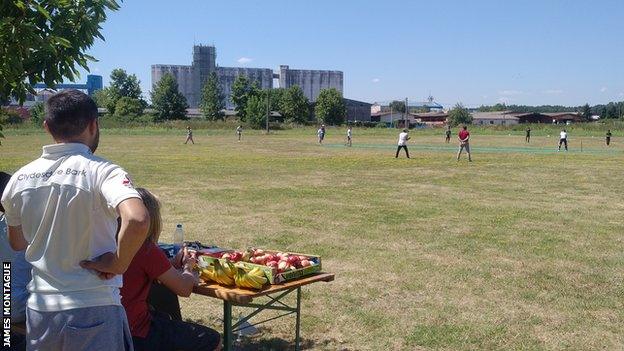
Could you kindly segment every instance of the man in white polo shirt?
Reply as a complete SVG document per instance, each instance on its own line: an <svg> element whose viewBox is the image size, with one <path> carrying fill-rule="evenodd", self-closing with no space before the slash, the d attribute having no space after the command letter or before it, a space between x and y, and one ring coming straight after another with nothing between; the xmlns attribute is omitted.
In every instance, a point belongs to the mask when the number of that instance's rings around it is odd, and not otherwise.
<svg viewBox="0 0 624 351"><path fill-rule="evenodd" d="M52 96L46 103L45 129L51 134L56 144L44 146L42 156L14 173L2 196L10 243L14 250L25 250L25 258L33 267L26 312L27 350L132 350L132 341L125 312L120 302L119 288L122 284L122 276L138 249L145 240L149 223L149 216L127 173L120 167L93 154L98 145L99 133L96 105L90 97L76 90L67 90ZM118 216L121 220L118 238L116 234Z"/></svg>

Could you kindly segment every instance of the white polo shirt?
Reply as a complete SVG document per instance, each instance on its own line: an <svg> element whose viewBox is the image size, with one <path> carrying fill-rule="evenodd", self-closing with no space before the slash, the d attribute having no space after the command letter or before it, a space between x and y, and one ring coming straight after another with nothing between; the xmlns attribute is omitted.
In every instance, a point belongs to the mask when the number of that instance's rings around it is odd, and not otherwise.
<svg viewBox="0 0 624 351"><path fill-rule="evenodd" d="M104 253L116 251L117 205L128 198L141 198L133 186L127 173L120 167L92 154L86 145L78 143L44 145L42 156L13 174L2 197L7 224L11 226L21 226L26 240L29 244L25 254L26 260L32 264L32 280L28 287L31 294L28 301L28 308L40 311L59 311L77 308L112 305L120 305L119 289L122 285L122 275L109 280L102 280L94 273L79 266L79 261L92 259Z"/></svg>

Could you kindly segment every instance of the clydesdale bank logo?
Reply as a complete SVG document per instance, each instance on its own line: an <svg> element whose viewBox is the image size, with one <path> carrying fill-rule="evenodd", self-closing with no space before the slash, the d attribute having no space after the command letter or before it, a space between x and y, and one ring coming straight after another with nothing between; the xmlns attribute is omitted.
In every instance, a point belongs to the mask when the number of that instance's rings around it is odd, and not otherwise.
<svg viewBox="0 0 624 351"><path fill-rule="evenodd" d="M86 178L87 174L85 170L80 170L68 168L64 170L51 171L45 172L35 172L28 174L19 174L17 178L18 181L33 179L39 179L46 180L54 175L63 176L82 176Z"/></svg>

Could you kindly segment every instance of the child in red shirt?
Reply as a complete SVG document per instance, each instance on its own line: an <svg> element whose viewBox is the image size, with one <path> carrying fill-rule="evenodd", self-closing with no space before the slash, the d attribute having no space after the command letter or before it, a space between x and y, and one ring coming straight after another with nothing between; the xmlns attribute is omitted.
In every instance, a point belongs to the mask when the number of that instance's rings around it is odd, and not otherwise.
<svg viewBox="0 0 624 351"><path fill-rule="evenodd" d="M176 294L185 297L190 296L193 287L197 282L197 275L193 270L197 260L185 251L181 256L182 272L178 271L171 263L164 253L156 244L160 235L161 227L160 204L153 194L142 188L137 189L150 215L150 224L148 237L133 259L129 267L123 276L123 286L121 290L121 301L126 312L132 336L135 351L147 350L151 351L186 350L220 350L220 336L218 332L204 326L172 319L149 311L147 299L152 284L156 279Z"/></svg>

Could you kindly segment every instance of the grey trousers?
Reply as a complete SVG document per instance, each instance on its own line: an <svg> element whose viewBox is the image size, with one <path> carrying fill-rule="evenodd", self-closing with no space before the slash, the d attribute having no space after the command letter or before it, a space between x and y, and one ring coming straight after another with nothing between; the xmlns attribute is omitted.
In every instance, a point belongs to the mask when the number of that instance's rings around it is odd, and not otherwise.
<svg viewBox="0 0 624 351"><path fill-rule="evenodd" d="M125 311L123 306L111 305L74 309L56 312L41 312L27 308L26 314L27 336L27 350L38 351L80 351L84 350L95 351L133 351L132 339Z"/></svg>

